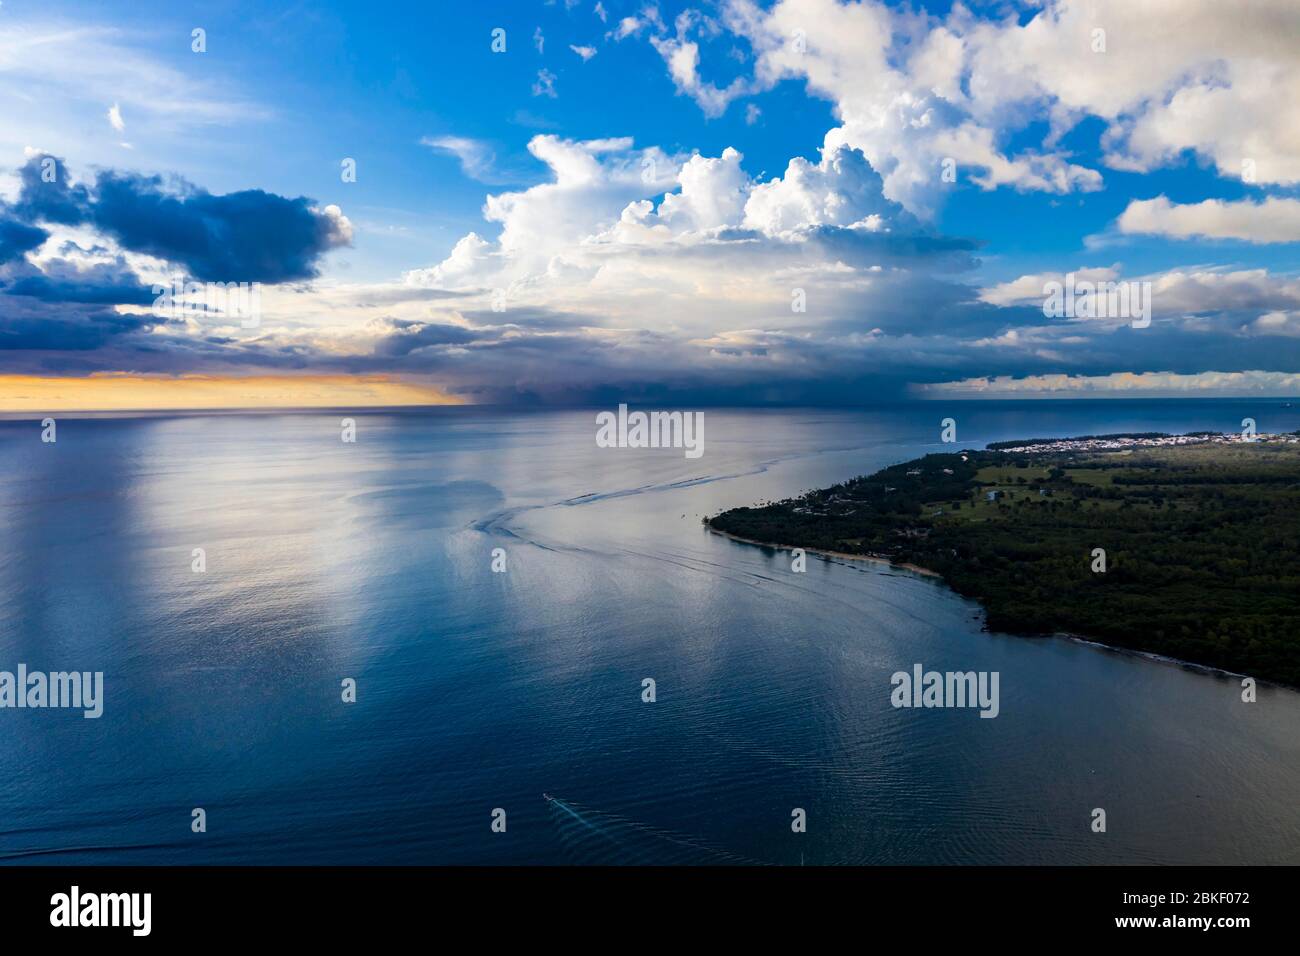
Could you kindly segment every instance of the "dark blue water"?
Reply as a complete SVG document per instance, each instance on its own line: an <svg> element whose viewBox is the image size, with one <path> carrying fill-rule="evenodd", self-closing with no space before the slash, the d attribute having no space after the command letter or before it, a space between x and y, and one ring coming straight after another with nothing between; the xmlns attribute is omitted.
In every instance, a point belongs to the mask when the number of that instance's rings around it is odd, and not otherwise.
<svg viewBox="0 0 1300 956"><path fill-rule="evenodd" d="M955 416L963 446L1019 437L1141 430L1235 429L1249 416L1265 431L1300 429L1300 411L1274 402L1113 402L931 403L863 411L707 411L703 458L671 450L597 449L593 411L523 413L476 410L359 414L357 443L341 443L338 413L60 420L57 444L42 444L35 422L0 422L0 669L103 670L107 695L102 719L62 710L0 709L0 858L9 862L196 863L1140 863L1300 863L1300 693L1263 686L1256 704L1242 704L1238 680L1066 641L983 634L979 610L933 580L873 564L810 558L807 574L791 573L789 556L708 534L699 519L728 507L793 494L937 449L940 418ZM973 710L894 710L889 675L919 662L932 669L1000 671L1001 715L981 720ZM357 680L357 703L341 702L341 680ZM207 810L207 833L190 831L194 807ZM807 810L807 833L790 831L794 807ZM1090 831L1094 807L1107 810L1107 833ZM507 810L506 833L491 832L492 809ZM492 573L492 549L505 548L507 572ZM644 677L657 681L657 702L641 702ZM195 547L206 549L207 572L190 570Z"/></svg>

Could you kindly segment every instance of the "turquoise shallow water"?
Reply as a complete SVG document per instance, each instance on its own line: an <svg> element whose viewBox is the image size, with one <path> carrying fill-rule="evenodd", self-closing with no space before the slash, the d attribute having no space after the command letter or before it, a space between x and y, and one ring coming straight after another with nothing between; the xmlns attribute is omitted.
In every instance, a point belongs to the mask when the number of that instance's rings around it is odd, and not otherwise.
<svg viewBox="0 0 1300 956"><path fill-rule="evenodd" d="M66 711L0 710L0 860L12 863L641 863L1300 863L1300 693L1264 686L1255 705L1241 704L1237 680L1058 639L1024 639L982 632L980 611L935 581L877 565L810 558L807 574L792 574L788 555L729 541L702 530L702 515L840 480L936 449L941 417L955 416L960 443L1131 430L1233 429L1252 416L1263 431L1300 428L1300 413L1275 402L1107 402L917 404L870 410L705 411L705 453L596 448L594 411L450 410L357 414L357 443L339 441L339 413L60 419L57 444L42 445L35 422L0 422L0 669L103 670L107 695L101 720ZM919 662L932 669L1000 672L1001 715L984 721L971 710L894 710L888 677ZM1090 832L1092 808L1106 808L1108 833ZM191 808L207 810L208 832L191 833ZM339 700L344 677L358 681L356 704ZM794 807L807 810L807 833L790 832ZM195 547L206 549L207 572L190 570ZM490 830L495 807L507 811L506 833ZM645 677L656 680L657 702L640 700ZM491 572L494 548L505 549L506 573Z"/></svg>

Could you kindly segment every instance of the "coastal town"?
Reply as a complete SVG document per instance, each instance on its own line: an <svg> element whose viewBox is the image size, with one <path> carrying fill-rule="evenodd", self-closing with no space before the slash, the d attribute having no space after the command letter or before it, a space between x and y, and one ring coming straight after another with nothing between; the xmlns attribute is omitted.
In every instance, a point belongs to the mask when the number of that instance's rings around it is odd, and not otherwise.
<svg viewBox="0 0 1300 956"><path fill-rule="evenodd" d="M1265 444L1300 444L1300 433L1266 433L1256 434L1247 431L1239 433L1195 433L1183 435L1150 434L1134 435L1113 435L1051 440L1032 440L1027 443L1012 444L998 443L990 445L988 449L1005 453L1032 454L1089 451L1116 451L1207 444L1219 444L1224 445L1250 443Z"/></svg>

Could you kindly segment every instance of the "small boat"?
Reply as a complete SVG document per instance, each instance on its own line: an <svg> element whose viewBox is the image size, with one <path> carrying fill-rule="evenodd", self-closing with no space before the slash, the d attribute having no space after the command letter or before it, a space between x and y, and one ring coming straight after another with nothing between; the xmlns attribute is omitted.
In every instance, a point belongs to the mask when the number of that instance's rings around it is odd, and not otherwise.
<svg viewBox="0 0 1300 956"><path fill-rule="evenodd" d="M552 802L556 799L549 794L544 791L542 795L547 802Z"/></svg>

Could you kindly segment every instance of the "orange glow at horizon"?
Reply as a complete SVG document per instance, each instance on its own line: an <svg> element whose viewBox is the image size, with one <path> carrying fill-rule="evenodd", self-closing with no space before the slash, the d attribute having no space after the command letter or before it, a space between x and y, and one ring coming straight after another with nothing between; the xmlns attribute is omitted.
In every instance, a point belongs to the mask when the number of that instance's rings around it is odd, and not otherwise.
<svg viewBox="0 0 1300 956"><path fill-rule="evenodd" d="M465 404L461 400L436 387L403 381L386 375L307 375L214 376L210 375L153 376L118 373L102 373L83 377L57 376L0 375L0 412L91 411L151 411L250 408L344 407Z"/></svg>

